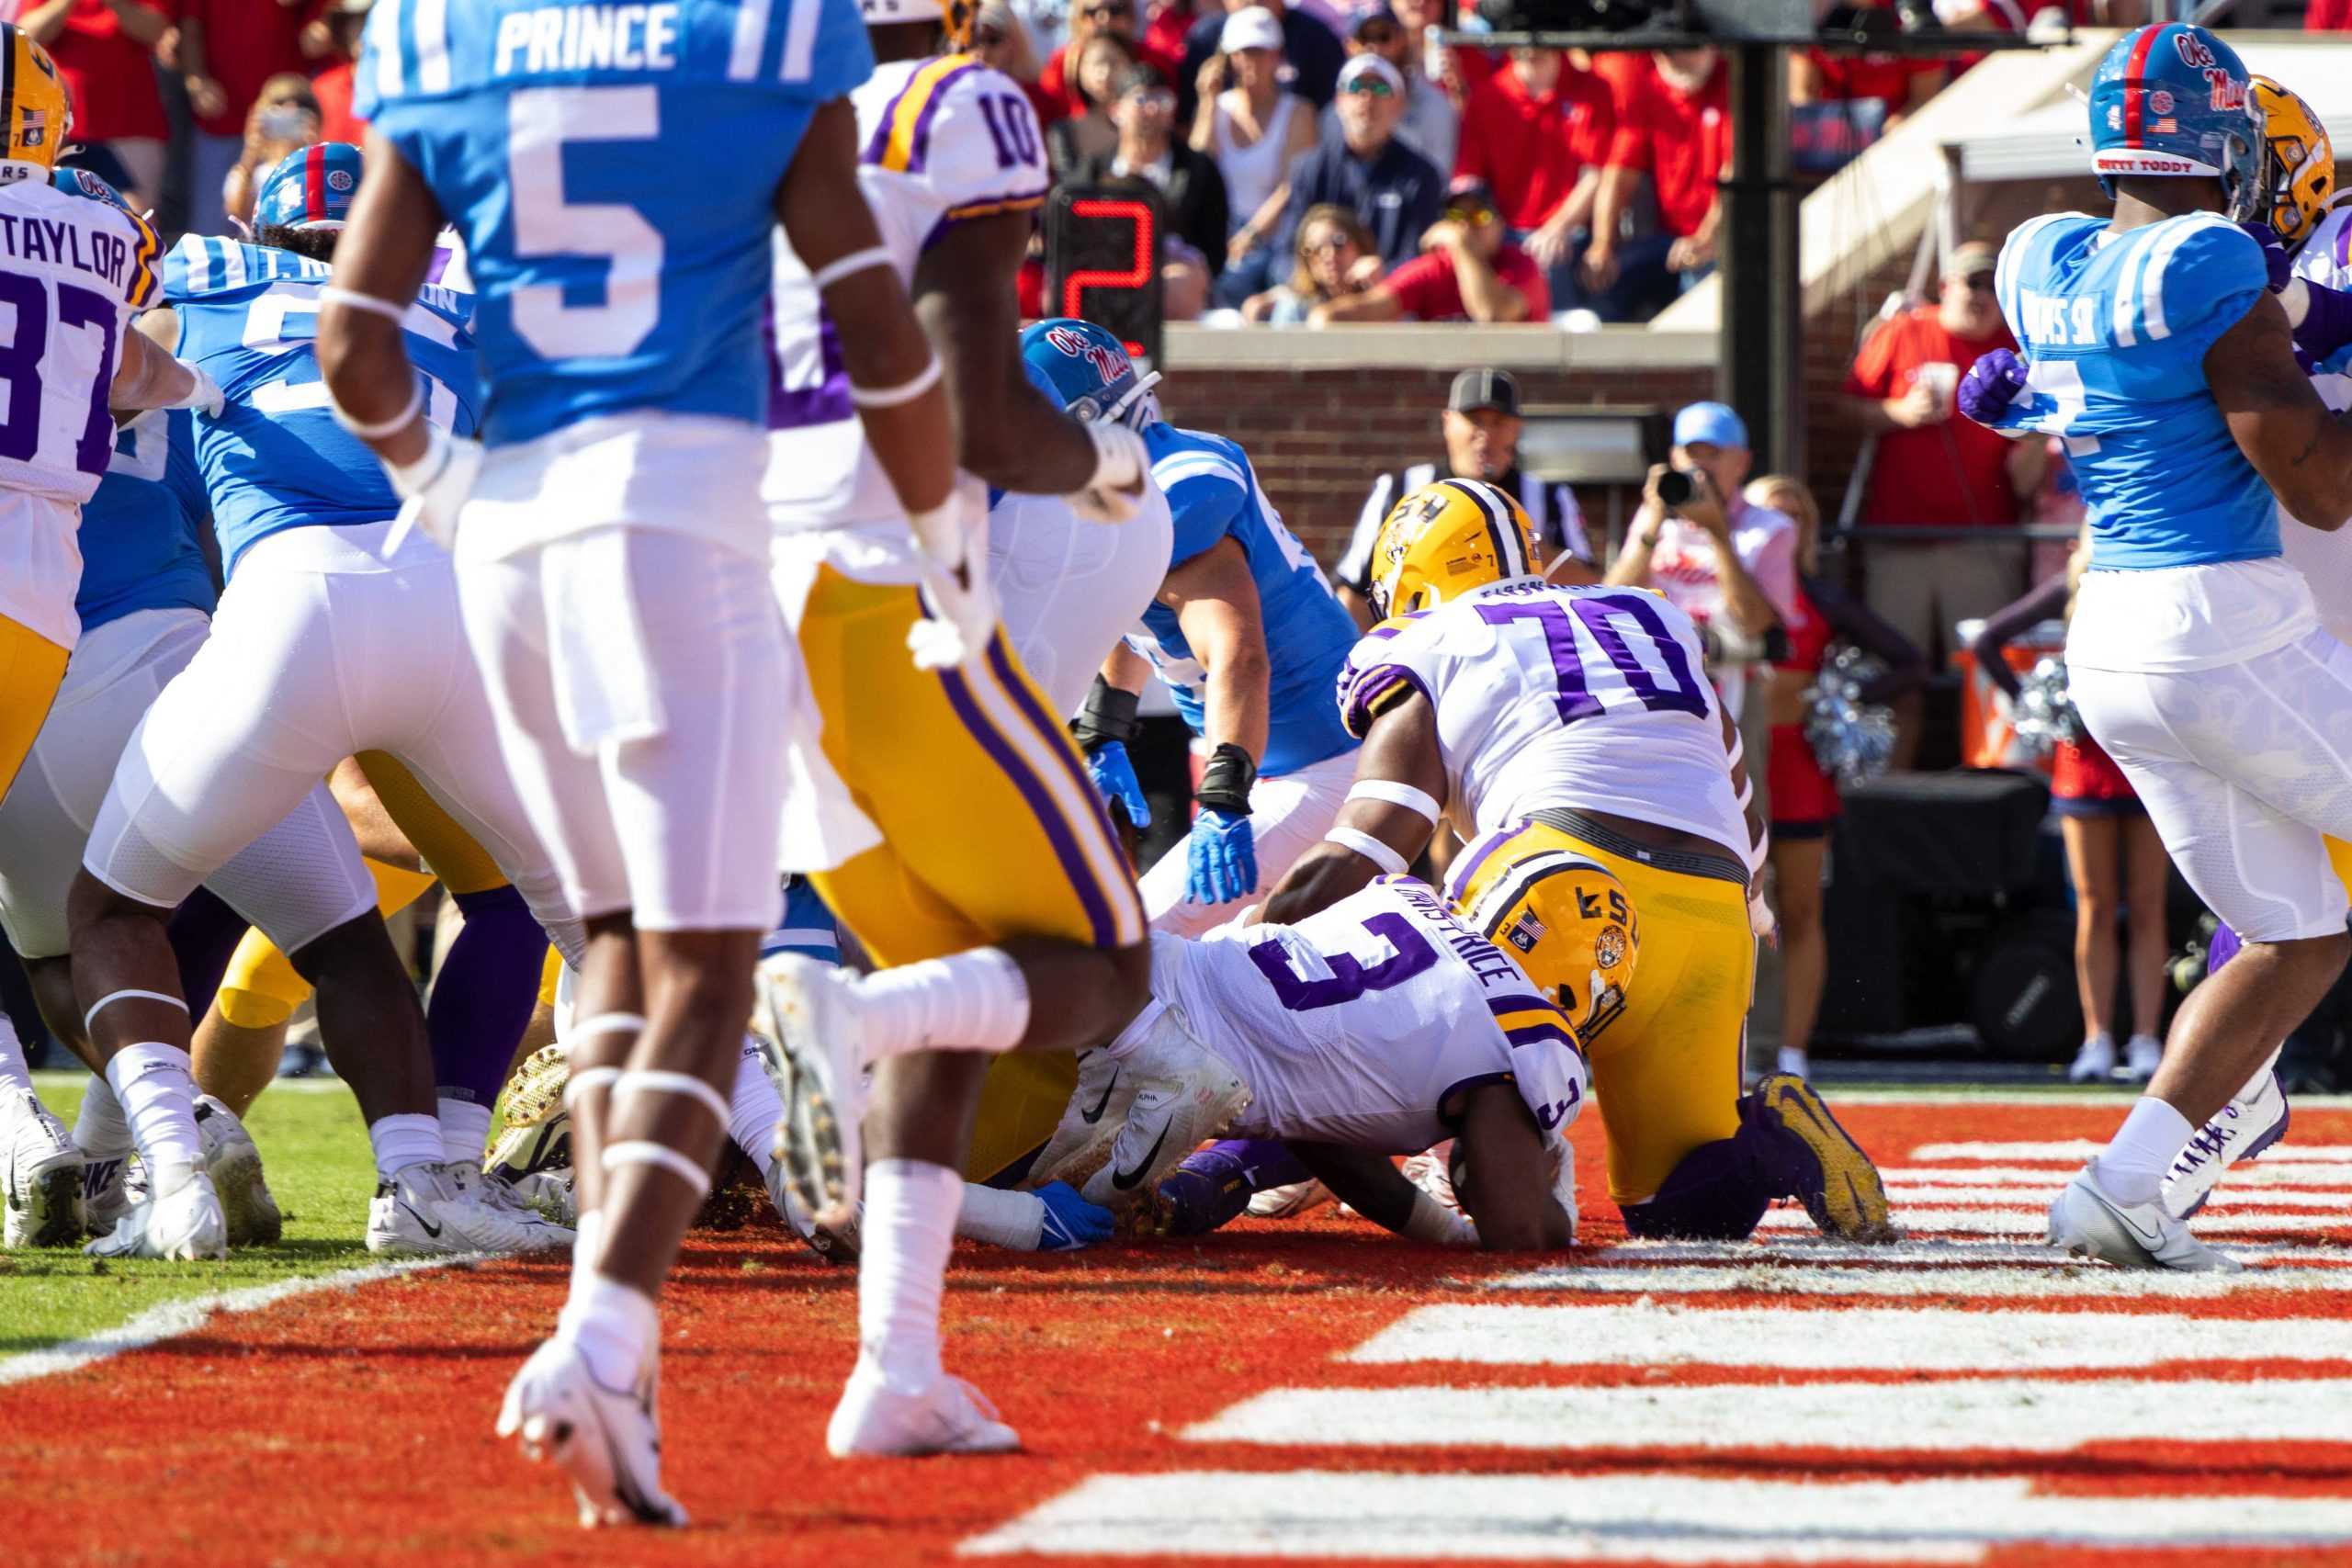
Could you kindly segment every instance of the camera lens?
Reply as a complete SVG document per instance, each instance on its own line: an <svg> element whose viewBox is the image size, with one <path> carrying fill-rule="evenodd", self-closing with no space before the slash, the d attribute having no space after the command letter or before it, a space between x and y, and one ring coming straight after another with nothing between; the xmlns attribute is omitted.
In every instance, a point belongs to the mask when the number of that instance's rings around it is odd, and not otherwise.
<svg viewBox="0 0 2352 1568"><path fill-rule="evenodd" d="M1668 508L1679 508L1688 503L1696 493L1696 484L1690 474L1679 469L1670 469L1658 479L1657 491L1660 501Z"/></svg>

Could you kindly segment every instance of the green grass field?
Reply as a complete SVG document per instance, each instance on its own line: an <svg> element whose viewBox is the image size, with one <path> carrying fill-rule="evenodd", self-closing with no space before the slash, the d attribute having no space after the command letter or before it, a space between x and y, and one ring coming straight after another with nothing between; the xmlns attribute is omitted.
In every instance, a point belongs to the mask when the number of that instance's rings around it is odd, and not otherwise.
<svg viewBox="0 0 2352 1568"><path fill-rule="evenodd" d="M313 1088L311 1081L274 1086L257 1100L245 1121L262 1153L269 1183L285 1216L284 1237L278 1246L234 1251L225 1263L94 1259L70 1248L0 1251L0 1358L83 1337L116 1325L161 1303L325 1273L368 1262L362 1240L375 1177L365 1128L347 1089L331 1080ZM40 1073L35 1077L45 1102L72 1124L86 1074Z"/></svg>

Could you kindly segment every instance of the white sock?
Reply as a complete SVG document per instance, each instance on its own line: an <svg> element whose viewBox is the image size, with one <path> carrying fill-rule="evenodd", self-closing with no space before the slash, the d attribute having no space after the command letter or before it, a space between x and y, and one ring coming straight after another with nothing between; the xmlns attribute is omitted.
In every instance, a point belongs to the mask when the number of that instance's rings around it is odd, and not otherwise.
<svg viewBox="0 0 2352 1568"><path fill-rule="evenodd" d="M865 1173L858 1292L860 1359L876 1365L888 1385L904 1392L920 1391L940 1376L939 1316L944 1273L966 1188L959 1173L942 1166L907 1159L886 1159L870 1164Z"/></svg>
<svg viewBox="0 0 2352 1568"><path fill-rule="evenodd" d="M857 983L860 1016L865 1026L869 1057L876 1058L929 1049L948 1048L1003 1053L1018 1045L1031 1016L1028 988L1017 964L1001 949L981 948L876 972Z"/></svg>
<svg viewBox="0 0 2352 1568"><path fill-rule="evenodd" d="M397 1172L415 1163L438 1163L445 1157L441 1124L435 1116L414 1113L387 1115L368 1124L368 1130L379 1180L389 1182Z"/></svg>
<svg viewBox="0 0 2352 1568"><path fill-rule="evenodd" d="M571 1294L558 1320L557 1337L569 1340L581 1349L596 1379L609 1389L631 1389L648 1354L659 1344L659 1317L654 1302L637 1288L600 1273L576 1274Z"/></svg>
<svg viewBox="0 0 2352 1568"><path fill-rule="evenodd" d="M774 1161L773 1146L775 1131L785 1113L779 1092L762 1064L757 1043L746 1039L730 1097L729 1134L742 1153L755 1164L764 1179Z"/></svg>
<svg viewBox="0 0 2352 1568"><path fill-rule="evenodd" d="M2159 1198L2164 1179L2195 1129L2177 1110L2154 1096L2140 1097L2108 1146L2095 1160L2099 1185L2119 1203L2128 1206L2152 1203Z"/></svg>
<svg viewBox="0 0 2352 1568"><path fill-rule="evenodd" d="M492 1108L469 1099L443 1098L437 1099L436 1109L440 1132L441 1157L452 1163L461 1163L479 1168L484 1159L492 1118Z"/></svg>
<svg viewBox="0 0 2352 1568"><path fill-rule="evenodd" d="M201 1146L193 1114L196 1091L188 1052L160 1042L141 1042L122 1048L107 1062L105 1076L125 1114L131 1138L148 1169L152 1191L159 1194L175 1190L187 1174L201 1165Z"/></svg>
<svg viewBox="0 0 2352 1568"><path fill-rule="evenodd" d="M104 1076L91 1075L81 1102L73 1134L75 1145L87 1156L101 1158L123 1158L132 1153L135 1144L120 1101Z"/></svg>
<svg viewBox="0 0 2352 1568"><path fill-rule="evenodd" d="M1046 1213L1044 1201L1035 1192L1003 1190L968 1183L965 1187L954 1235L1009 1248L1034 1251L1040 1246Z"/></svg>
<svg viewBox="0 0 2352 1568"><path fill-rule="evenodd" d="M584 1288L585 1282L596 1274L596 1265L600 1258L603 1221L600 1210L578 1213L575 1219L575 1237L571 1258L570 1288L575 1294Z"/></svg>
<svg viewBox="0 0 2352 1568"><path fill-rule="evenodd" d="M28 1066L12 1021L5 1011L0 1011L0 1089L18 1089L29 1093L34 1091Z"/></svg>

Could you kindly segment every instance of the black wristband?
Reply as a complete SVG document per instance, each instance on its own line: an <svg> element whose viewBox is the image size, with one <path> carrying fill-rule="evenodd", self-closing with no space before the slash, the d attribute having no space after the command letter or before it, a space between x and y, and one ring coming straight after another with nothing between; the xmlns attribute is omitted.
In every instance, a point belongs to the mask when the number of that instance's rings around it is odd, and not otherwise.
<svg viewBox="0 0 2352 1568"><path fill-rule="evenodd" d="M1071 735L1089 755L1111 742L1127 743L1139 733L1138 695L1114 687L1098 673L1077 716L1070 723Z"/></svg>
<svg viewBox="0 0 2352 1568"><path fill-rule="evenodd" d="M1250 795L1257 774L1257 764L1245 750L1232 742L1218 744L1204 769L1202 782L1193 797L1201 806L1236 816L1247 816L1250 814Z"/></svg>

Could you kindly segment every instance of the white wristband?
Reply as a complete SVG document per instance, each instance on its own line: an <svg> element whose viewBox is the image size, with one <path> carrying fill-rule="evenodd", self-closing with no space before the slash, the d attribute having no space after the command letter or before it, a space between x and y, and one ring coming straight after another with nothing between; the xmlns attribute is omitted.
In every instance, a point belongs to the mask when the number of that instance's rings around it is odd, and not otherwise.
<svg viewBox="0 0 2352 1568"><path fill-rule="evenodd" d="M1351 851L1371 862L1386 874L1401 874L1408 869L1408 862L1393 848L1370 835L1351 828L1334 825L1325 835L1326 840Z"/></svg>
<svg viewBox="0 0 2352 1568"><path fill-rule="evenodd" d="M317 297L322 303L338 303L398 322L404 321L408 310L407 306L333 285L325 285L319 289Z"/></svg>
<svg viewBox="0 0 2352 1568"><path fill-rule="evenodd" d="M404 500L421 493L439 477L451 459L453 448L447 434L427 421L424 427L428 442L423 453L412 463L404 465L384 464L396 493ZM400 421L390 428L398 430L416 410L413 403ZM379 435L390 433L382 427L371 427ZM353 433L368 438L367 431L356 430Z"/></svg>
<svg viewBox="0 0 2352 1568"><path fill-rule="evenodd" d="M924 369L910 379L894 387L876 389L862 388L854 383L850 386L850 400L858 408L890 408L911 402L927 392L942 380L943 367L941 361L933 356Z"/></svg>
<svg viewBox="0 0 2352 1568"><path fill-rule="evenodd" d="M1361 779L1352 784L1345 800L1372 799L1399 806L1413 810L1433 825L1438 821L1441 812L1440 803L1428 793L1409 784L1396 781L1378 779Z"/></svg>
<svg viewBox="0 0 2352 1568"><path fill-rule="evenodd" d="M843 278L876 267L895 268L894 258L887 247L878 245L847 254L812 274L812 285L820 292Z"/></svg>

